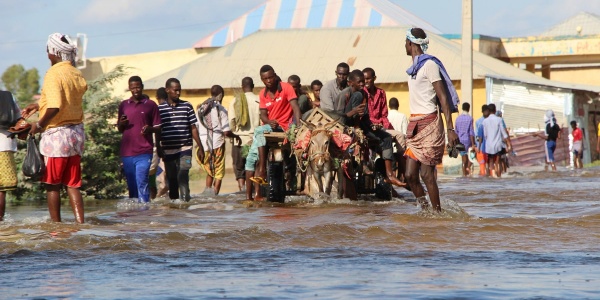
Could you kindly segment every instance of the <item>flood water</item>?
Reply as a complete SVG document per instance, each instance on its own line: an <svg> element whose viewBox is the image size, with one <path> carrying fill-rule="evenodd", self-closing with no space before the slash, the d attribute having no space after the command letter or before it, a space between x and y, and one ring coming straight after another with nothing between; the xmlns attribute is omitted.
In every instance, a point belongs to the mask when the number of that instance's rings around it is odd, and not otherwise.
<svg viewBox="0 0 600 300"><path fill-rule="evenodd" d="M195 196L190 205L169 204L163 200L143 208L123 200L86 202L86 225L75 225L69 205L63 205L63 224L50 223L45 206L7 207L7 221L0 223L0 299L196 299L200 298L349 299L427 299L431 298L494 299L600 299L600 168L577 171L564 170L554 173L514 171L503 179L440 177L440 186L445 214L434 215L418 208L410 191L399 190L402 197L388 202L356 201L310 201L302 197L293 197L284 205L267 204L253 205L244 202L242 194L229 194L216 197Z"/></svg>

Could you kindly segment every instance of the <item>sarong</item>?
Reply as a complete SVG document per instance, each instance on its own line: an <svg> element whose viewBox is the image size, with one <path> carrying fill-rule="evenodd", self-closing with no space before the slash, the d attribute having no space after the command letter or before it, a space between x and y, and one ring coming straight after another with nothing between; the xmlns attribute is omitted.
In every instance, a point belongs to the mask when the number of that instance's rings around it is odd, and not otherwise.
<svg viewBox="0 0 600 300"><path fill-rule="evenodd" d="M441 163L443 158L445 142L444 129L440 115L436 112L428 115L410 115L407 131L406 140L407 149L405 153L405 157L411 158L426 165L433 166Z"/></svg>
<svg viewBox="0 0 600 300"><path fill-rule="evenodd" d="M41 134L40 146L40 153L46 157L69 157L78 155L83 157L85 138L85 133L83 123L79 124L62 126L48 129Z"/></svg>
<svg viewBox="0 0 600 300"><path fill-rule="evenodd" d="M204 151L204 160L201 164L204 170L207 172L208 176L212 177L216 179L223 179L225 172L225 143L220 147L212 150L212 156L210 151Z"/></svg>
<svg viewBox="0 0 600 300"><path fill-rule="evenodd" d="M14 157L15 153L10 151L4 151L0 153L0 191L4 191L13 190L17 187L17 178L15 158Z"/></svg>

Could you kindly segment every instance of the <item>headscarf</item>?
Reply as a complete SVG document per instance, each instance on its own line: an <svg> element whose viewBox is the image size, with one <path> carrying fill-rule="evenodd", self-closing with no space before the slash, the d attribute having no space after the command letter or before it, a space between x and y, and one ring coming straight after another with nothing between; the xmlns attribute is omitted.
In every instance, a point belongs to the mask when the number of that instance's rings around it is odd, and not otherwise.
<svg viewBox="0 0 600 300"><path fill-rule="evenodd" d="M421 48L423 52L426 52L428 48L429 41L428 37L424 38L425 39L417 38L413 35L411 31L414 28L409 28L411 29L408 29L406 34L406 38L413 43L416 44L420 45Z"/></svg>
<svg viewBox="0 0 600 300"><path fill-rule="evenodd" d="M59 57L64 61L70 61L73 66L75 66L75 63L77 51L77 47L68 35L64 35L60 33L54 33L48 36L47 47L48 53ZM68 43L63 42L62 38L67 39Z"/></svg>
<svg viewBox="0 0 600 300"><path fill-rule="evenodd" d="M552 109L548 109L545 113L544 120L545 124L550 124L550 127L553 127L556 122L557 122L555 116L555 115Z"/></svg>

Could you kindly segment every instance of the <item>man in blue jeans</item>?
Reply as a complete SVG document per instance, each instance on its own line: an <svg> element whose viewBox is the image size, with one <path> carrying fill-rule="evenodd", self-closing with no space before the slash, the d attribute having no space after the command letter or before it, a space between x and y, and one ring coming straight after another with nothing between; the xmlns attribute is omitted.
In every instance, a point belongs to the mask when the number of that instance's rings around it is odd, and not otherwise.
<svg viewBox="0 0 600 300"><path fill-rule="evenodd" d="M149 181L149 172L154 148L152 133L158 136L161 124L158 107L156 103L143 94L143 84L140 76L131 76L128 81L131 98L122 101L118 110L118 129L123 135L121 143L120 152L129 192L129 198L136 199L140 202L144 203L149 202L150 198Z"/></svg>

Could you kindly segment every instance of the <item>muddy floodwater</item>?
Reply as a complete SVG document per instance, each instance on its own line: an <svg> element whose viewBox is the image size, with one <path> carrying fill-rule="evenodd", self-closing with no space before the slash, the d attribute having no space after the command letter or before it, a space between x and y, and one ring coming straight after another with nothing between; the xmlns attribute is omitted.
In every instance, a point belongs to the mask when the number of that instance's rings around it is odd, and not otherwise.
<svg viewBox="0 0 600 300"><path fill-rule="evenodd" d="M216 197L196 195L189 204L180 205L161 200L145 207L122 200L86 201L86 225L75 225L69 205L63 205L63 224L50 223L45 206L8 206L6 222L0 223L0 299L197 299L201 298L344 299L427 299L431 298L494 299L600 299L600 168L579 171L561 170L555 173L544 173L533 170L513 171L503 179L439 177L444 214L435 215L417 208L411 192L399 190L401 197L387 202L373 202L367 195L361 201L327 200L310 201L303 197L290 197L285 205L245 203L243 194L226 194Z"/></svg>

